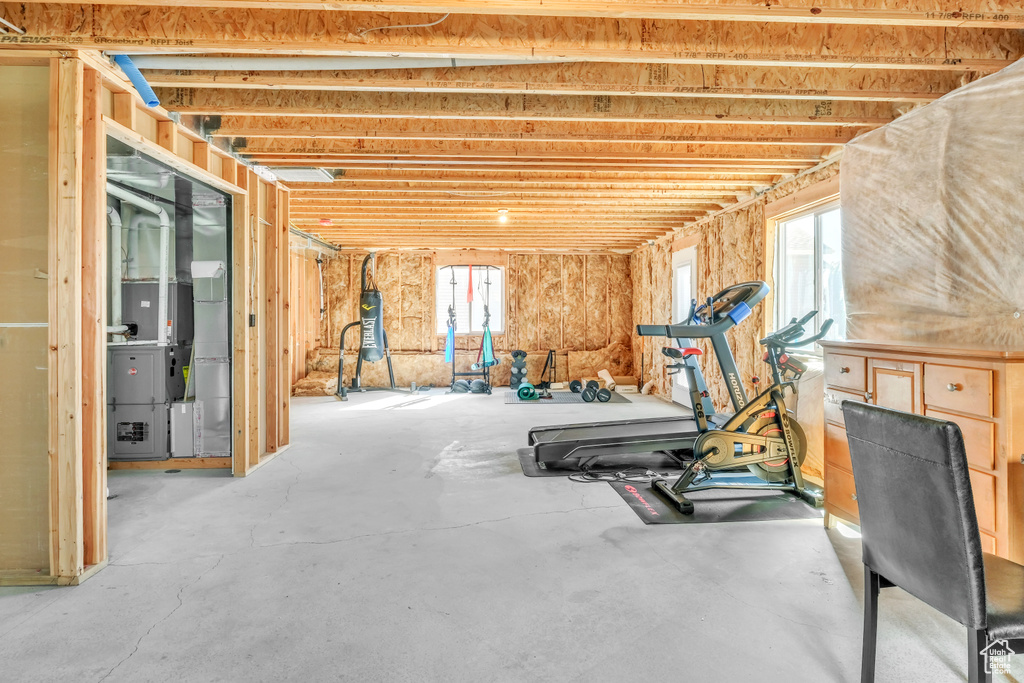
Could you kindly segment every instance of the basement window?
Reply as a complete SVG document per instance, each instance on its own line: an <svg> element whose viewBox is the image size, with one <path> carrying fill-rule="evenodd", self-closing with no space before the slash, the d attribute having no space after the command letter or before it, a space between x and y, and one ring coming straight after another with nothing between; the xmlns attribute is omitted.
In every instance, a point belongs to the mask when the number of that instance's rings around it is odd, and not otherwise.
<svg viewBox="0 0 1024 683"><path fill-rule="evenodd" d="M812 310L819 310L812 329L808 324L808 334L813 333L828 317L833 319L833 326L825 338L832 340L846 339L846 309L842 278L841 243L841 213L838 204L831 203L779 221L777 225L775 329L779 329L794 318L801 318ZM807 353L818 353L818 349L806 348Z"/></svg>
<svg viewBox="0 0 1024 683"><path fill-rule="evenodd" d="M504 329L504 269L496 266L455 265L438 267L436 279L436 318L437 334L447 334L450 307L455 308L456 334L482 334L487 312L489 316L488 324L492 334L502 333ZM472 296L470 296L470 281L472 281Z"/></svg>

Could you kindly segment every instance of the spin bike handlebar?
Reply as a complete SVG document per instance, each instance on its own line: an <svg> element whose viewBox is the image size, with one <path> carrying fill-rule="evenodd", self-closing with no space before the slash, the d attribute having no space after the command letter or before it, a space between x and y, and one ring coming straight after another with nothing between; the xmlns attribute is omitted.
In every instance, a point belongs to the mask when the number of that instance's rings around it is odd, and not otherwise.
<svg viewBox="0 0 1024 683"><path fill-rule="evenodd" d="M808 345L821 340L828 332L833 324L833 319L827 319L816 334L797 340L792 339L803 332L803 325L810 321L818 312L812 311L799 321L795 320L785 327L761 340L760 344L777 348L795 348Z"/></svg>

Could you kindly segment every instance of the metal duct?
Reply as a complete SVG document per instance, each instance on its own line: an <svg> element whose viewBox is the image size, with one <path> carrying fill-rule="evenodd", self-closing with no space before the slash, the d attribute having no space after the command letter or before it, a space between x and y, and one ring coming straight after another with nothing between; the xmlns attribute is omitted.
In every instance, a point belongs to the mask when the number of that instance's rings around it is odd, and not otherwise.
<svg viewBox="0 0 1024 683"><path fill-rule="evenodd" d="M168 258L170 247L170 217L164 208L138 195L112 184L108 182L107 187L108 194L122 201L157 215L160 225L160 253L158 291L158 335L157 342L158 346L166 346L168 341L168 330L167 326Z"/></svg>

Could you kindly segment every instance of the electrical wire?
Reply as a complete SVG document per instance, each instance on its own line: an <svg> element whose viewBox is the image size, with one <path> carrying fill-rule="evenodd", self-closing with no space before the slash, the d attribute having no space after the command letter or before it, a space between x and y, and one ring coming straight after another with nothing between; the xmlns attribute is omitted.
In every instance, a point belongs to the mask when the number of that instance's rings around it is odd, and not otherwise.
<svg viewBox="0 0 1024 683"><path fill-rule="evenodd" d="M251 250L252 257L250 265L251 274L250 279L249 293L250 313L250 321L256 316L256 282L258 253L257 249L256 232L256 216L250 216L250 239L252 247Z"/></svg>
<svg viewBox="0 0 1024 683"><path fill-rule="evenodd" d="M356 32L360 37L365 36L368 32L393 29L425 28L435 26L443 22L450 17L451 13L449 12L439 19L433 22L422 24L400 25L391 25L369 28Z"/></svg>
<svg viewBox="0 0 1024 683"><path fill-rule="evenodd" d="M679 476L670 472L660 472L637 466L616 472L606 471L596 471L590 468L583 468L581 472L569 474L567 479L579 483L622 482L639 483L649 483L655 479Z"/></svg>

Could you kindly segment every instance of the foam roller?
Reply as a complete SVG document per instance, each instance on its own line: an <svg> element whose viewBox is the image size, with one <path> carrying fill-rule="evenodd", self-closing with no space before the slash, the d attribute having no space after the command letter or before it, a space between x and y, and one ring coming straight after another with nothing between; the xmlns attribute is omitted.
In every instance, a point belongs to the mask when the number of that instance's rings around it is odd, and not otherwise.
<svg viewBox="0 0 1024 683"><path fill-rule="evenodd" d="M535 387L531 384L527 383L522 383L517 390L517 394L520 400L536 400L538 397Z"/></svg>

